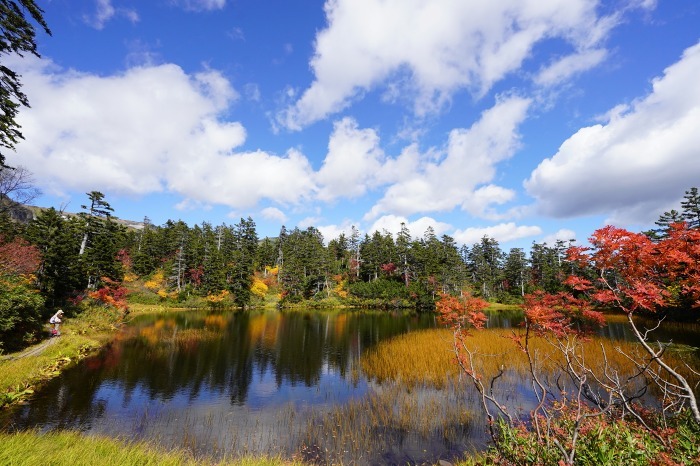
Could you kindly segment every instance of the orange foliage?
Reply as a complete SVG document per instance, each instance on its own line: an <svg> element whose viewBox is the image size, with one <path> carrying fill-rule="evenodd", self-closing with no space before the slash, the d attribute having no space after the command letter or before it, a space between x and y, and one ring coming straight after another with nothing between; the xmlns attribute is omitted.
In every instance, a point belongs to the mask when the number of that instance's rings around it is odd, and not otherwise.
<svg viewBox="0 0 700 466"><path fill-rule="evenodd" d="M107 306L112 306L121 309L127 309L126 296L128 291L118 282L112 280L107 277L102 277L101 280L105 285L101 288L88 294L88 297L95 301Z"/></svg>
<svg viewBox="0 0 700 466"><path fill-rule="evenodd" d="M673 303L674 298L669 291L669 286L673 285L679 287L680 293L694 303L694 307L700 307L700 229L689 229L683 222L671 226L668 237L657 242L653 241L645 235L610 226L595 231L590 240L591 248L578 247L570 248L568 252L568 258L580 266L594 269L599 279L594 283L578 278L570 278L567 282L574 290L586 292L593 302L604 305L615 305L627 312L634 312L641 309L654 312Z"/></svg>
<svg viewBox="0 0 700 466"><path fill-rule="evenodd" d="M475 329L479 329L483 328L487 320L486 316L482 311L488 307L488 303L482 299L474 297L468 294L461 298L445 294L442 294L436 304L436 308L440 321L456 330L465 331L471 328Z"/></svg>

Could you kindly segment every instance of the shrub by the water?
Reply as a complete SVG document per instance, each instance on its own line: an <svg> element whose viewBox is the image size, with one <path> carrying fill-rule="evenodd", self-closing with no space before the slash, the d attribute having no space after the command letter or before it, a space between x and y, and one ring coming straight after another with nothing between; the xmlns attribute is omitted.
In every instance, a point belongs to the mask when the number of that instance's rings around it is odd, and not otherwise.
<svg viewBox="0 0 700 466"><path fill-rule="evenodd" d="M29 278L17 275L0 275L0 350L5 351L17 349L25 345L33 339L42 328L42 316L41 311L44 305L44 299L30 283Z"/></svg>

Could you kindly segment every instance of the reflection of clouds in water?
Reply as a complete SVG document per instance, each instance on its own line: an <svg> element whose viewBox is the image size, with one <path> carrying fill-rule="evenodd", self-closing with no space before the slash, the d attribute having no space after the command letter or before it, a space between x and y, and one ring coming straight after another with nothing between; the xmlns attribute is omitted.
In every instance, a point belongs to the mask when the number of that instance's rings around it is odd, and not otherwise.
<svg viewBox="0 0 700 466"><path fill-rule="evenodd" d="M249 394L250 398L267 399L273 397L278 390L278 386L272 373L268 370L257 379L254 379L250 387Z"/></svg>
<svg viewBox="0 0 700 466"><path fill-rule="evenodd" d="M79 365L48 385L29 405L11 417L14 425L79 429L85 432L158 441L163 447L190 447L197 453L215 456L232 455L244 451L255 454L292 454L304 438L308 424L316 424L337 410L377 394L386 394L398 401L410 395L409 407L435 407L431 416L411 415L431 427L425 431L388 425L371 432L397 463L408 454L429 460L446 449L480 444L485 435L483 410L474 387L463 377L457 390L413 389L410 394L392 392L391 383L366 382L359 366L363 351L404 332L432 326L431 316L391 316L385 313L241 313L180 312L163 317L137 317L99 360ZM536 402L529 379L507 364L506 374L495 383L497 398L513 412L528 413ZM463 437L446 447L437 429L449 413L467 409L472 420L464 432L453 424L448 427ZM521 316L503 311L492 318L494 326L510 326ZM358 432L367 425L355 424ZM516 357L507 352L510 362Z"/></svg>

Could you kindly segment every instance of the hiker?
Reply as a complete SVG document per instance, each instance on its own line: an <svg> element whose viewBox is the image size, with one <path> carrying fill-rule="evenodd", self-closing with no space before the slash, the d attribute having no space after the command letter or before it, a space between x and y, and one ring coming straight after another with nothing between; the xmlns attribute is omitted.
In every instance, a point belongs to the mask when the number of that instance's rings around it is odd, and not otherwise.
<svg viewBox="0 0 700 466"><path fill-rule="evenodd" d="M52 336L59 336L60 334L60 327L61 319L63 315L63 310L59 309L56 314L55 314L51 317L49 322L54 325L54 329L53 327L51 331Z"/></svg>

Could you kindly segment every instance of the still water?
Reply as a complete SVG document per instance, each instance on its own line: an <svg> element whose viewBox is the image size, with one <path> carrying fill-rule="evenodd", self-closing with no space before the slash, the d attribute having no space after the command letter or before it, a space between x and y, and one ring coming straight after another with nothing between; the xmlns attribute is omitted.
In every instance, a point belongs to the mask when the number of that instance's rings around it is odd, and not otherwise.
<svg viewBox="0 0 700 466"><path fill-rule="evenodd" d="M247 454L277 454L315 460L336 460L364 464L386 464L451 459L465 451L482 448L486 441L483 424L451 426L449 435L440 429L403 427L372 446L358 447L359 457L336 445L338 452L324 456L308 449L320 441L311 439L322 416L341 406L353 405L358 410L372 410L372 404L360 402L370 393L383 392L388 397L399 397L394 386L383 386L364 377L360 365L364 351L381 341L408 332L438 326L432 314L350 312L227 312L183 311L135 318L109 347L48 383L28 404L0 414L0 428L11 430L35 427L41 430L68 429L129 439L152 440L167 447L187 448L196 455L219 457ZM437 403L437 412L463 410L465 387L454 385L451 389L414 391L415 400L404 404ZM488 327L510 327L522 322L519 313L501 312L490 316ZM608 338L628 338L623 322L612 322L603 332ZM692 330L685 335L687 345L698 341L698 330Z"/></svg>

